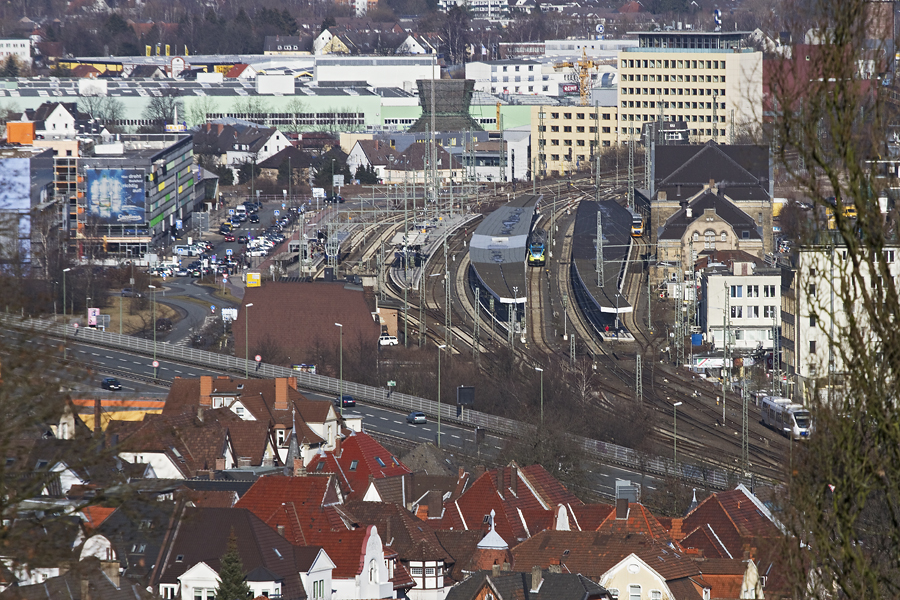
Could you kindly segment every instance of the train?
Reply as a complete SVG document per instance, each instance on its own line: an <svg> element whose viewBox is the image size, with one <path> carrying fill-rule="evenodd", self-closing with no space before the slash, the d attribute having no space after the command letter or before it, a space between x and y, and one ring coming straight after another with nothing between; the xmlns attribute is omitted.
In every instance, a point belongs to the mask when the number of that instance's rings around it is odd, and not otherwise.
<svg viewBox="0 0 900 600"><path fill-rule="evenodd" d="M539 267L545 265L546 261L547 243L546 230L534 228L532 231L529 241L527 255L527 262L529 266Z"/></svg>
<svg viewBox="0 0 900 600"><path fill-rule="evenodd" d="M799 404L792 403L789 399L775 396L764 396L761 402L762 424L780 433L793 440L806 440L812 435L812 416L809 409Z"/></svg>
<svg viewBox="0 0 900 600"><path fill-rule="evenodd" d="M629 210L632 216L631 233L631 237L642 237L644 230L644 218L642 214L633 210Z"/></svg>

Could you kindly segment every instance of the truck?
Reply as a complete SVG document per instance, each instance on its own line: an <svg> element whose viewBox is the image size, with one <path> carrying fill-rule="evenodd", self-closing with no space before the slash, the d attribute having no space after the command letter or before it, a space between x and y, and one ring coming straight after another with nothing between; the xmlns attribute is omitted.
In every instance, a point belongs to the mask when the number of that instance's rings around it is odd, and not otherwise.
<svg viewBox="0 0 900 600"><path fill-rule="evenodd" d="M235 216L236 216L243 220L247 217L247 209L244 204L240 204L235 207Z"/></svg>

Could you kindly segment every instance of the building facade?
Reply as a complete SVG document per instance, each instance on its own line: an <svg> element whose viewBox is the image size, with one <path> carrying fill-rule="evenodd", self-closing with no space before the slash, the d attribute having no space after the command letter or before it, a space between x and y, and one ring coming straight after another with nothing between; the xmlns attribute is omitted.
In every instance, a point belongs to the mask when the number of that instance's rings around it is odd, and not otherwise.
<svg viewBox="0 0 900 600"><path fill-rule="evenodd" d="M571 105L549 106L532 106L531 135L533 160L537 160L536 171L539 176L558 175L580 170L589 170L598 148L609 147L617 143L618 129L616 106L583 106Z"/></svg>
<svg viewBox="0 0 900 600"><path fill-rule="evenodd" d="M620 50L618 57L619 72L618 105L623 134L639 136L642 122L657 120L682 120L688 122L693 141L726 140L732 130L754 129L762 120L762 53L745 47L743 41L747 34L743 32L666 31L649 33L638 32L639 46Z"/></svg>

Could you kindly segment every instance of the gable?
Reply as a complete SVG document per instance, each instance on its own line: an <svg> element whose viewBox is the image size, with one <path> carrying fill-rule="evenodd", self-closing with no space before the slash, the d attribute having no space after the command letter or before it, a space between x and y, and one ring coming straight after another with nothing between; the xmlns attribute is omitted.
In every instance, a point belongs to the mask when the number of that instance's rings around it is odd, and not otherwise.
<svg viewBox="0 0 900 600"><path fill-rule="evenodd" d="M187 569L182 575L177 578L179 582L183 582L191 580L206 580L213 579L218 581L218 573L204 562L201 561Z"/></svg>
<svg viewBox="0 0 900 600"><path fill-rule="evenodd" d="M318 554L307 572L309 574L325 571L331 571L337 567L324 549L320 549Z"/></svg>
<svg viewBox="0 0 900 600"><path fill-rule="evenodd" d="M619 598L627 598L629 585L640 585L642 589L642 596L649 596L649 590L655 589L663 592L662 597L672 597L664 578L637 555L632 553L610 569L600 578L600 584L607 589L619 589Z"/></svg>

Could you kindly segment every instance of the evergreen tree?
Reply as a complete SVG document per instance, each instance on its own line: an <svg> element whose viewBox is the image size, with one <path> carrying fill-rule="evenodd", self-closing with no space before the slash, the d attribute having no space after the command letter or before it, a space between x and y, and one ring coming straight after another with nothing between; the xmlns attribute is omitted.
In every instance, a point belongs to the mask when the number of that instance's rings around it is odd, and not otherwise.
<svg viewBox="0 0 900 600"><path fill-rule="evenodd" d="M3 66L2 71L2 76L7 77L18 77L20 73L20 68L17 60L15 55L9 55Z"/></svg>
<svg viewBox="0 0 900 600"><path fill-rule="evenodd" d="M244 580L243 568L241 559L237 549L237 542L235 534L232 528L228 544L228 551L221 557L219 575L220 582L215 592L215 600L243 600L249 596L251 590Z"/></svg>

